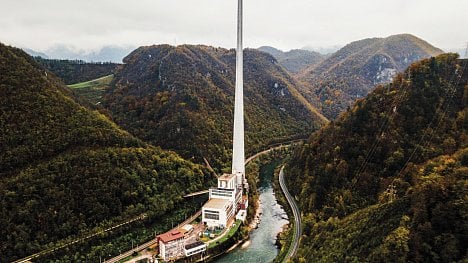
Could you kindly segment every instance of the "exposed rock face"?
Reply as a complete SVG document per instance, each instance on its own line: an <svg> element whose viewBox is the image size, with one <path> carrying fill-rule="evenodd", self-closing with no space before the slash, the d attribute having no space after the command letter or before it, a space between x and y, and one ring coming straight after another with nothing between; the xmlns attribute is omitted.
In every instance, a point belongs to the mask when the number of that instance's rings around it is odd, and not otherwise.
<svg viewBox="0 0 468 263"><path fill-rule="evenodd" d="M341 112L353 104L356 99L364 97L378 84L389 83L398 72L402 72L412 63L418 60L441 54L443 51L416 37L408 34L390 36L386 38L376 38L366 39L350 43L320 63L307 69L300 74L299 78L305 85L300 87L303 94L329 118L335 118Z"/></svg>

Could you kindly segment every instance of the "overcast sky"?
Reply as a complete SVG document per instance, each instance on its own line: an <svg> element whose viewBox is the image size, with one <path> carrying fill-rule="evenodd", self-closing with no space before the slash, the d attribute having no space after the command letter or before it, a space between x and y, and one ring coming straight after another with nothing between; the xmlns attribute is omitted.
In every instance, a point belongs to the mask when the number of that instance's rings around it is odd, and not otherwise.
<svg viewBox="0 0 468 263"><path fill-rule="evenodd" d="M237 0L0 0L0 42L21 47L26 47L41 51L58 44L70 45L83 49L99 49L102 45L135 46L164 43L173 44L204 44L225 47L235 47ZM441 48L464 48L468 39L468 0L280 0L244 0L245 33L244 31L245 45L249 47L258 47L262 45L270 45L285 50L306 46L323 47L342 45L357 40L370 37L382 37L402 33L411 33Z"/></svg>

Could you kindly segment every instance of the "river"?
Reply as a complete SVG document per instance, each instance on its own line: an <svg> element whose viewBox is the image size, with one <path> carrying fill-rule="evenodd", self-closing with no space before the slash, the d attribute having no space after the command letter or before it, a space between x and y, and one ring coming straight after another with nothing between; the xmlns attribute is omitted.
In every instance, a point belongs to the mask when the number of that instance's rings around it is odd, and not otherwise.
<svg viewBox="0 0 468 263"><path fill-rule="evenodd" d="M258 228L253 230L250 235L250 245L244 248L240 247L214 261L218 263L239 262L253 262L258 263L271 262L278 255L278 249L275 244L277 234L281 231L281 227L288 222L286 213L277 202L273 189L272 184L274 169L278 163L274 162L263 166L260 169L260 180L258 189L259 191L260 208L262 212Z"/></svg>

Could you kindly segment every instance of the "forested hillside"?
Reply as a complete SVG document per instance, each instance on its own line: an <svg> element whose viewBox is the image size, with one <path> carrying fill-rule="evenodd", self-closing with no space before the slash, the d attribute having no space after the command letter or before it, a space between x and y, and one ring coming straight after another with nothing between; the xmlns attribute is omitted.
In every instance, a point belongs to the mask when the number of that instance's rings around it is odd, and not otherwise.
<svg viewBox="0 0 468 263"><path fill-rule="evenodd" d="M411 65L403 74L398 75L391 84L377 87L367 98L360 100L338 119L311 136L310 140L295 154L288 165L289 185L299 201L304 217L304 236L297 260L328 262L332 261L413 262L449 262L466 258L467 240L466 216L468 212L465 199L467 173L466 168L468 139L467 135L468 61L458 60L455 54L445 54L434 58L426 59Z"/></svg>
<svg viewBox="0 0 468 263"><path fill-rule="evenodd" d="M468 147L451 155L445 155L429 161L419 166L414 166L407 170L408 177L413 182L393 181L397 189L395 193L388 191L380 194L378 203L359 210L345 217L331 217L327 220L317 220L313 214L308 214L305 226L305 236L297 261L333 262L455 262L466 258L468 230L466 226L468 207L466 200L466 189L468 158Z"/></svg>
<svg viewBox="0 0 468 263"><path fill-rule="evenodd" d="M40 63L44 67L48 70L52 72L60 78L67 84L74 84L78 83L92 80L113 74L119 64L107 62L87 62L79 60L69 60L49 59L45 59L41 57L35 57L34 59Z"/></svg>
<svg viewBox="0 0 468 263"><path fill-rule="evenodd" d="M305 84L300 86L300 91L318 108L329 118L336 118L338 114L350 107L357 99L365 97L377 84L389 83L397 73L402 72L412 63L421 59L441 54L442 50L434 47L425 41L409 34L403 34L382 38L371 38L352 42L336 52L320 63L310 67L299 74L299 79Z"/></svg>
<svg viewBox="0 0 468 263"><path fill-rule="evenodd" d="M272 55L277 59L279 64L292 73L298 73L320 63L327 57L317 52L301 49L295 49L285 52L272 47L267 46L263 46L257 49L261 51L266 52Z"/></svg>
<svg viewBox="0 0 468 263"><path fill-rule="evenodd" d="M52 74L47 74L43 68L21 50L0 44L0 120L0 262L9 262L47 248L54 247L54 243L68 237L77 237L103 227L115 224L146 213L148 222L156 222L168 212L177 209L185 193L203 188L206 179L201 167L184 160L174 153L149 146L122 130L98 112L90 110L75 102L71 92Z"/></svg>
<svg viewBox="0 0 468 263"><path fill-rule="evenodd" d="M117 71L111 88L105 96L103 105L108 108L116 122L136 136L155 145L174 150L187 158L194 158L199 161L205 156L215 168L228 167L232 141L232 127L235 73L235 51L205 46L196 46L186 45L175 47L167 45L140 47L125 58L123 67ZM272 143L304 137L327 121L323 118L297 91L295 81L280 67L272 56L255 50L246 50L244 54L245 78L244 93L246 137L246 153L253 153Z"/></svg>

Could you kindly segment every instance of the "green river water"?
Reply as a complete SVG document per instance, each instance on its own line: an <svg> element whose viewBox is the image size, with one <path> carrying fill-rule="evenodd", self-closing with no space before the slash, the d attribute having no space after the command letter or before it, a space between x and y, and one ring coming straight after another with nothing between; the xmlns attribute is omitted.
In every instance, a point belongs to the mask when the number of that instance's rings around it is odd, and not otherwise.
<svg viewBox="0 0 468 263"><path fill-rule="evenodd" d="M240 262L253 262L257 263L270 262L275 258L278 253L278 249L275 244L276 237L284 224L288 223L286 212L283 209L277 202L273 189L272 184L274 170L277 164L278 163L274 162L263 166L260 169L259 197L262 214L260 217L260 223L257 228L252 231L250 235L250 245L244 248L239 247L227 254L216 260L217 263Z"/></svg>

